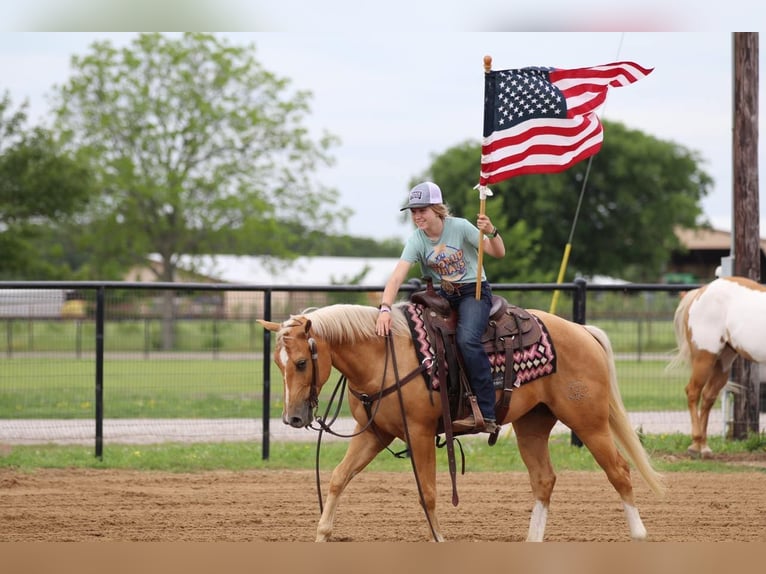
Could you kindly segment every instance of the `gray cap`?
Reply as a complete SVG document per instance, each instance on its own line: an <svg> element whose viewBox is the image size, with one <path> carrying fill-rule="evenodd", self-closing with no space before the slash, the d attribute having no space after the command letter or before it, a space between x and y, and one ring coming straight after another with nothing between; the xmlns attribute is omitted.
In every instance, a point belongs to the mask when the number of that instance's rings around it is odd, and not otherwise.
<svg viewBox="0 0 766 574"><path fill-rule="evenodd" d="M427 181L420 183L411 189L409 193L409 203L399 211L403 211L407 209L425 207L431 205L443 203L441 190L435 183Z"/></svg>

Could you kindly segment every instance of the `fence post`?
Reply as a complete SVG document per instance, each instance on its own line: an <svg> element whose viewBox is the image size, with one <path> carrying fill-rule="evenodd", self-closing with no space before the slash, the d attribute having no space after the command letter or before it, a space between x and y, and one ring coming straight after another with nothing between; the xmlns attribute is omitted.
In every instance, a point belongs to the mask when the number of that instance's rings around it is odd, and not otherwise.
<svg viewBox="0 0 766 574"><path fill-rule="evenodd" d="M82 356L82 319L78 318L75 321L76 345L76 358L81 360Z"/></svg>
<svg viewBox="0 0 766 574"><path fill-rule="evenodd" d="M144 317L144 359L148 359L151 346L151 321L149 317Z"/></svg>
<svg viewBox="0 0 766 574"><path fill-rule="evenodd" d="M270 392L271 384L270 380L271 362L271 354L270 331L264 328L263 345L263 382L264 388L263 393L262 438L262 459L266 461L269 457L269 452L270 438L269 434L270 428ZM271 321L271 288L264 290L264 320Z"/></svg>
<svg viewBox="0 0 766 574"><path fill-rule="evenodd" d="M101 460L103 456L103 383L104 349L104 286L98 286L96 300L96 341L95 339L96 351L95 400L95 423L96 427L95 432L95 456Z"/></svg>
<svg viewBox="0 0 766 574"><path fill-rule="evenodd" d="M9 319L6 323L6 340L7 344L6 349L6 354L8 358L11 358L13 354L13 320Z"/></svg>
<svg viewBox="0 0 766 574"><path fill-rule="evenodd" d="M587 286L586 282L583 278L579 277L574 280L575 288L573 295L573 318L574 322L584 325L586 321L586 310ZM574 446L581 447L584 445L574 431L571 431L570 443Z"/></svg>

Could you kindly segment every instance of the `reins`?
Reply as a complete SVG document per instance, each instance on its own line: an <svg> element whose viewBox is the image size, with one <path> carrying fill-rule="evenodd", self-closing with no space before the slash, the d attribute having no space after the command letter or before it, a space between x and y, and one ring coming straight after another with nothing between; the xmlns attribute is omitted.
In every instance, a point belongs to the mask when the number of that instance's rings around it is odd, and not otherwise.
<svg viewBox="0 0 766 574"><path fill-rule="evenodd" d="M318 368L318 354L316 350L316 344L314 338L309 338L308 343L311 351L312 367L312 379L309 400L313 413L313 419L319 425L316 427L312 424L308 427L318 431L315 459L315 476L320 512L323 512L323 499L322 495L319 462L322 436L325 431L334 436L345 438L350 438L366 431L372 424L373 418L369 417L368 422L359 432L346 435L333 431L331 427L339 416L343 402L343 396L346 386L347 380L344 374L340 376L328 402L324 416L317 416L318 400L318 382L317 378ZM337 403L335 412L328 424L327 417L336 399ZM385 380L385 373L381 385Z"/></svg>
<svg viewBox="0 0 766 574"><path fill-rule="evenodd" d="M309 400L314 412L314 419L320 427L308 426L319 431L315 459L315 476L320 510L320 514L324 511L319 464L321 441L324 432L326 431L335 436L346 438L356 436L372 428L379 440L380 439L374 424L374 418L383 398L396 390L401 410L405 438L422 508L423 508L434 540L439 540L425 502L423 491L411 447L411 441L401 387L412 380L426 369L426 365L422 363L403 378L399 377L398 366L395 353L395 343L390 332L386 337L386 350L383 375L381 381L381 390L373 395L358 392L349 387L349 391L364 404L368 419L367 423L357 432L346 435L336 432L331 429L332 424L337 420L342 404L342 395L338 401L338 390L345 390L347 379L342 374L332 393L325 412L325 417L316 416L316 410L318 406L318 356L316 344L313 338L309 338L308 342L311 353L312 367L312 379ZM394 372L395 383L392 387L383 388L387 374L389 353ZM327 424L326 416L331 409L332 403L337 400L337 406L331 421ZM371 404L377 402L374 412ZM389 451L396 456L386 445Z"/></svg>
<svg viewBox="0 0 766 574"><path fill-rule="evenodd" d="M312 377L309 402L313 410L313 418L317 425L311 424L308 428L318 431L315 461L315 471L320 513L323 509L323 501L319 471L319 459L322 439L324 432L340 438L352 438L366 431L371 428L381 442L374 422L374 418L381 404L380 400L398 388L396 385L384 389L388 366L388 357L389 349L386 345L386 356L383 375L381 382L381 390L373 395L361 393L349 388L350 392L363 403L369 420L359 431L348 434L339 433L331 428L338 418L343 402L343 394L347 385L347 378L341 374L329 399L324 417L317 415L318 401L318 382L317 378L318 368L318 355L316 351L316 344L314 338L309 338L308 342L311 353L312 365ZM425 365L420 365L401 381L397 379L397 383L404 384L414 379L416 375L426 369ZM337 401L335 412L329 422L327 417L335 401ZM387 446L385 447L394 457L402 458L402 453L395 453ZM374 411L371 404L378 401Z"/></svg>
<svg viewBox="0 0 766 574"><path fill-rule="evenodd" d="M390 345L392 362L395 377L397 393L399 400L403 423L404 433L408 447L410 450L410 456L411 464L417 487L421 504L426 516L434 540L438 542L438 536L436 532L426 505L419 476L415 462L414 455L410 447L411 444L407 420L401 388L401 386L411 379L411 378L404 381L400 381L398 373L398 368L395 353L395 345L391 333L387 334L387 349ZM425 368L421 362L420 368ZM411 375L415 372L420 372L417 368ZM386 364L387 362L388 352L386 355Z"/></svg>

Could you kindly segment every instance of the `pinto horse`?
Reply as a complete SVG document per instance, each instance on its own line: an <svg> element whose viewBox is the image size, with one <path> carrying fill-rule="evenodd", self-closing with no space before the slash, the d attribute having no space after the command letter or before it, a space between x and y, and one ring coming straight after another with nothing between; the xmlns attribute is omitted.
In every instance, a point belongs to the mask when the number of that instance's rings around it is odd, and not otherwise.
<svg viewBox="0 0 766 574"><path fill-rule="evenodd" d="M766 361L766 287L748 278L732 276L719 278L706 285L688 292L681 298L674 315L674 328L678 351L670 363L669 368L688 363L692 369L689 381L685 388L691 420L691 434L692 442L687 451L694 456L708 457L713 453L707 443L707 429L710 412L720 392L726 384L733 364L737 356L758 363Z"/></svg>
<svg viewBox="0 0 766 574"><path fill-rule="evenodd" d="M350 480L397 437L407 443L431 536L436 541L444 540L436 513L436 440L442 416L441 397L427 386L404 312L405 303L399 303L393 308L392 339L375 334L377 308L339 303L292 316L282 324L258 320L267 329L276 333L274 359L284 378L283 422L297 428L306 427L314 421L318 394L334 367L347 378L350 408L357 424L343 459L333 471L316 533L316 541L329 541L340 496ZM556 479L548 447L550 433L558 419L575 432L597 461L622 500L630 535L635 540L644 540L648 534L636 508L630 466L621 452L634 464L650 488L660 495L663 490L662 477L656 472L635 431L631 428L618 388L612 348L606 333L596 327L577 324L543 311L529 311L543 322L556 346L557 371L515 388L504 418L497 423L513 425L520 454L527 468L535 501L530 518L527 541L543 541L551 495ZM378 397L371 410L367 410L360 397Z"/></svg>

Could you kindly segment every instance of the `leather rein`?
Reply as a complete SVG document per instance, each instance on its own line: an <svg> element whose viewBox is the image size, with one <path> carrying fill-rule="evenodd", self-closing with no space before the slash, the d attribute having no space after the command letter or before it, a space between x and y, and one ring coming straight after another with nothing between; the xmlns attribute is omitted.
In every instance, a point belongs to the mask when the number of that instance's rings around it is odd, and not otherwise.
<svg viewBox="0 0 766 574"><path fill-rule="evenodd" d="M318 401L318 356L316 342L312 337L307 340L311 354L312 366L312 376L308 402L314 414L314 419L320 428L309 425L314 430L324 431L334 436L345 438L350 438L364 432L371 427L375 430L374 423L374 418L377 408L373 410L372 405L377 402L379 409L381 399L398 390L405 384L411 381L417 376L430 368L430 361L424 361L403 378L399 380L397 365L395 357L393 337L387 335L386 355L383 376L381 380L381 388L385 383L389 361L388 357L390 352L395 372L396 382L392 386L384 388L373 394L361 393L351 388L347 389L364 405L368 420L364 427L358 433L344 434L332 430L331 426L337 417L333 418L329 425L326 421L327 417L317 415ZM338 388L344 389L346 382L345 376L341 375L334 391L328 404L328 409L338 394Z"/></svg>
<svg viewBox="0 0 766 574"><path fill-rule="evenodd" d="M381 382L381 390L372 395L361 393L349 387L349 392L355 396L364 406L369 421L358 432L345 435L335 432L330 428L336 419L342 403L342 391L336 412L330 423L326 423L326 417L319 417L316 413L318 405L318 355L316 341L310 336L308 342L312 363L312 376L308 402L314 412L314 419L319 425L318 429L310 424L310 428L318 431L316 462L316 480L320 511L323 512L323 504L320 481L319 462L319 455L322 433L325 431L335 436L349 438L361 434L371 427L380 441L378 433L374 424L374 417L384 397L394 392L398 394L404 429L404 433L407 445L411 444L408 424L401 392L401 387L414 379L429 368L428 361L424 361L404 377L400 379L395 352L395 344L392 334L387 334L386 339L386 352L383 375ZM422 487L416 468L414 458L410 451L410 459L418 490L421 505L425 512L433 538L438 539L426 506ZM394 385L384 388L389 361L389 354L394 371L395 381ZM328 412L340 389L345 387L346 378L342 374L328 404ZM377 400L377 408L373 411L372 406Z"/></svg>

